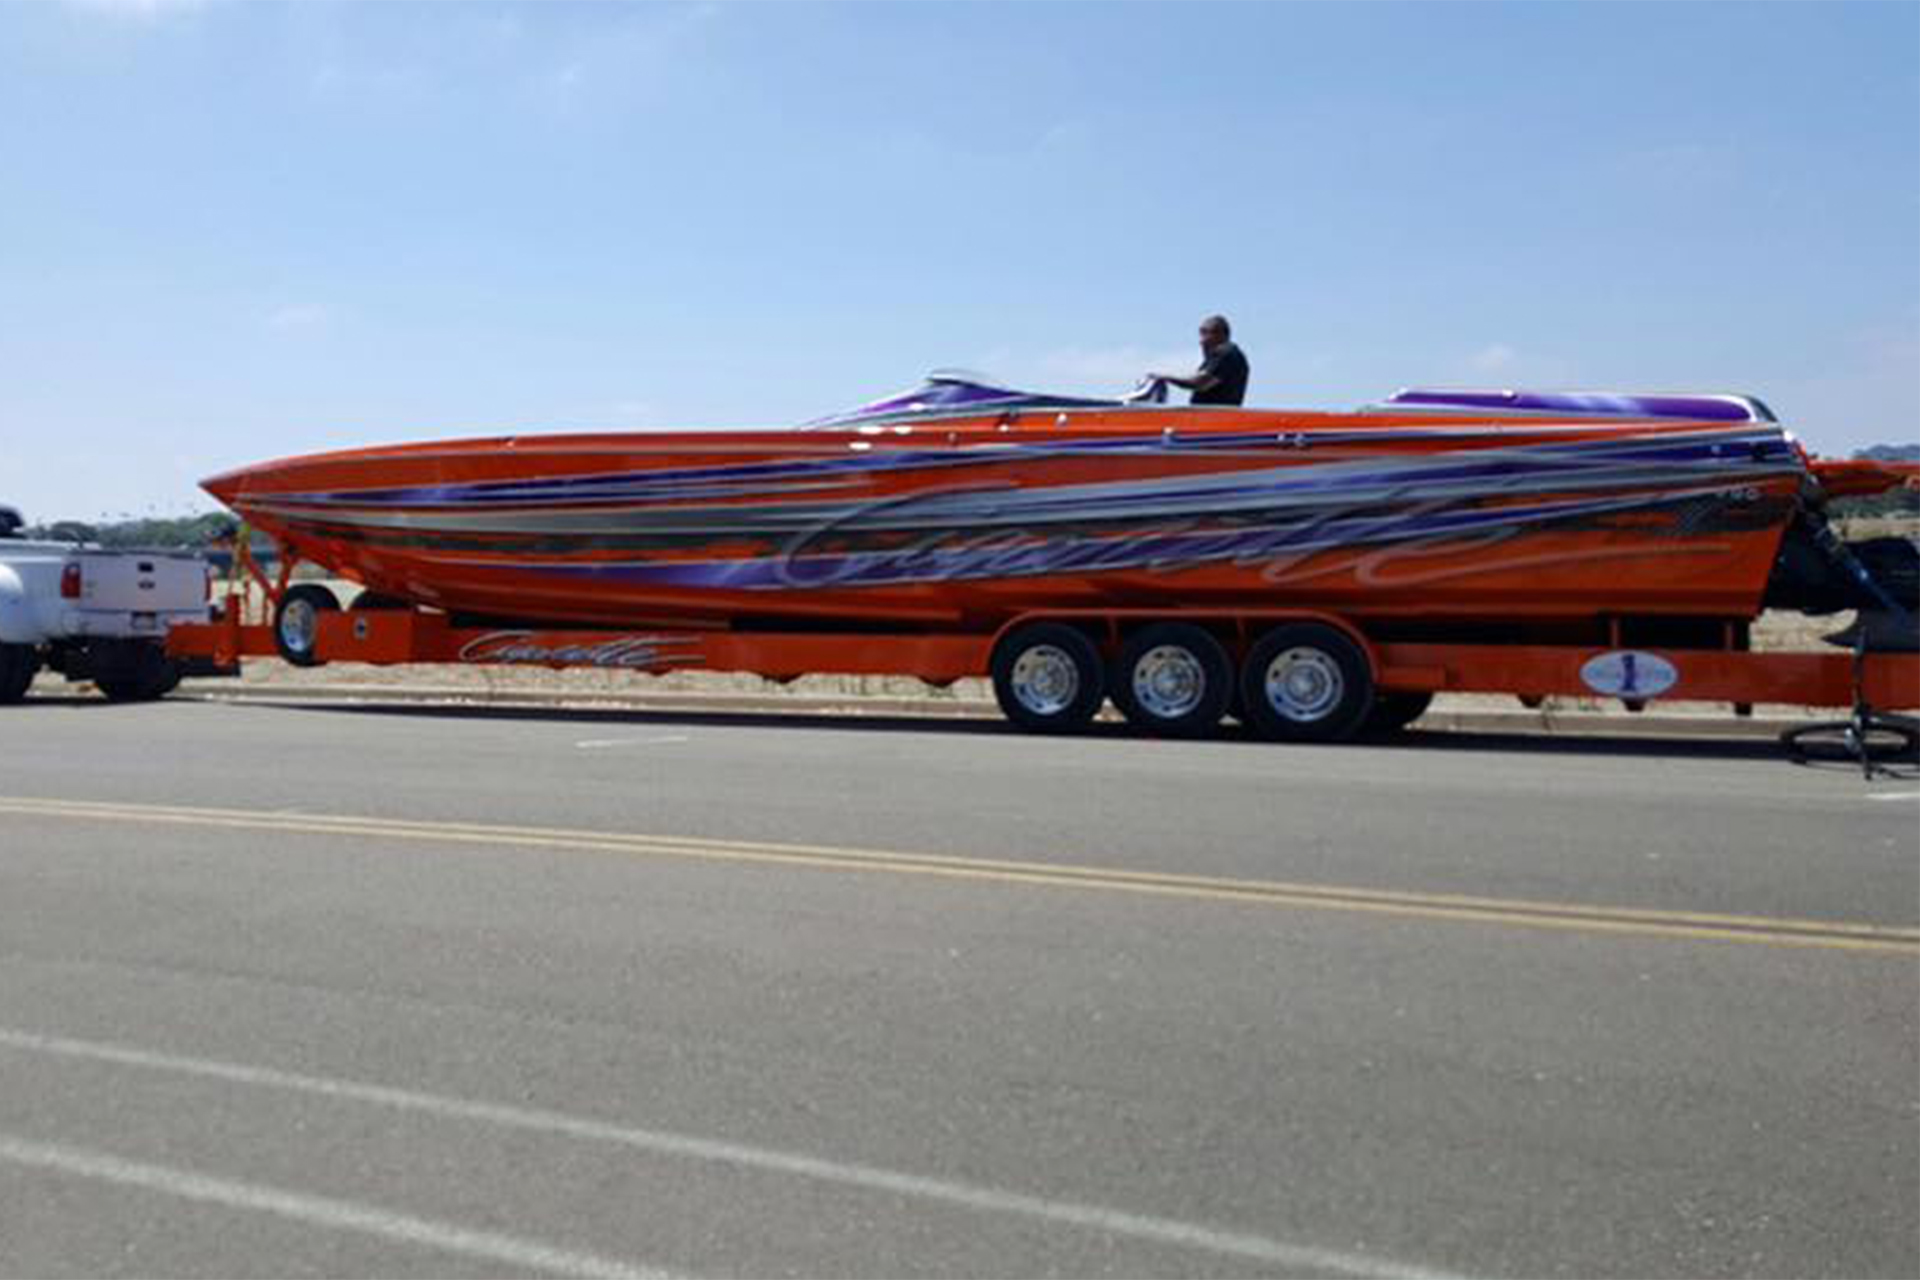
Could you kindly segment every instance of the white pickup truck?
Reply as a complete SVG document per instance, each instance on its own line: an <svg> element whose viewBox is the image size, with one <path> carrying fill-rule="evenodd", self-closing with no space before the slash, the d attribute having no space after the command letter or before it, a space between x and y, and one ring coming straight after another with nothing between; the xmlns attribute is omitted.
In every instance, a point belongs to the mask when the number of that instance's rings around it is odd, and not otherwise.
<svg viewBox="0 0 1920 1280"><path fill-rule="evenodd" d="M199 557L183 554L109 550L83 544L29 540L20 535L24 523L16 510L0 506L0 705L21 700L41 667L60 672L70 681L91 681L110 700L129 701L164 697L186 672L163 649L167 629L176 622L209 620L209 569Z"/></svg>

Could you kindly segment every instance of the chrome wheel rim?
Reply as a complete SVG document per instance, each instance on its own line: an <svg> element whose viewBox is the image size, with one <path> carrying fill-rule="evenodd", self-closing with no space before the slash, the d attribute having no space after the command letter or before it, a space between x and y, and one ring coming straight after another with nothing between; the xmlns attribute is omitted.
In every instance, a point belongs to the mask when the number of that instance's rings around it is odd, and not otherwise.
<svg viewBox="0 0 1920 1280"><path fill-rule="evenodd" d="M1176 720L1191 714L1200 706L1206 695L1206 674L1204 665L1193 651L1182 646L1169 644L1157 646L1144 652L1134 663L1131 675L1131 686L1135 702L1145 712L1156 719Z"/></svg>
<svg viewBox="0 0 1920 1280"><path fill-rule="evenodd" d="M281 611L279 628L282 641L289 650L296 653L310 652L314 643L317 626L317 610L309 600L297 599L287 603Z"/></svg>
<svg viewBox="0 0 1920 1280"><path fill-rule="evenodd" d="M1033 646L1022 652L1012 665L1009 682L1014 697L1025 710L1039 716L1054 716L1063 713L1072 706L1080 691L1081 679L1078 665L1067 651L1056 646L1043 644Z"/></svg>
<svg viewBox="0 0 1920 1280"><path fill-rule="evenodd" d="M1293 722L1309 723L1323 719L1338 707L1345 695L1345 677L1340 665L1325 651L1313 648L1293 648L1276 655L1267 666L1264 683L1268 705L1279 715Z"/></svg>

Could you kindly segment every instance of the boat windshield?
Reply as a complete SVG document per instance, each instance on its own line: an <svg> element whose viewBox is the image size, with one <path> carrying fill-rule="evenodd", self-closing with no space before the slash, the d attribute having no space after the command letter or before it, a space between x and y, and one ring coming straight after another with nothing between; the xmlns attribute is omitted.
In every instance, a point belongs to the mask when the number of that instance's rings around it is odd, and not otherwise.
<svg viewBox="0 0 1920 1280"><path fill-rule="evenodd" d="M1121 401L1074 397L1018 390L1003 386L986 376L957 370L935 370L917 386L844 412L804 423L803 430L863 425L938 416L1010 410L1109 407L1120 405Z"/></svg>

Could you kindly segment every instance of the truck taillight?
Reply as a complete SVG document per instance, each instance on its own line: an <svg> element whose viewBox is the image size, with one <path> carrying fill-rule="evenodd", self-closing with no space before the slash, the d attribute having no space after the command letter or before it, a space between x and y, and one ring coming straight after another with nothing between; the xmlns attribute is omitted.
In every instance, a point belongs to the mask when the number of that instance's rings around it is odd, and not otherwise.
<svg viewBox="0 0 1920 1280"><path fill-rule="evenodd" d="M71 561L64 565L61 576L60 593L63 599L79 599L82 595L82 571L79 562Z"/></svg>

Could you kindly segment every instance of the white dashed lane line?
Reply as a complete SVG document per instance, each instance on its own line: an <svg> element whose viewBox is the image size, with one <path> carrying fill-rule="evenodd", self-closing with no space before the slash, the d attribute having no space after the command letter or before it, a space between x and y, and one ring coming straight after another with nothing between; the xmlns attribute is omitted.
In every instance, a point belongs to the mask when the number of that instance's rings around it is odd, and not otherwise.
<svg viewBox="0 0 1920 1280"><path fill-rule="evenodd" d="M1382 1258L1277 1239L1254 1233L1076 1202L724 1140L625 1126L566 1113L450 1097L367 1082L313 1076L266 1067L158 1052L133 1046L47 1035L24 1029L0 1027L0 1049L224 1082L237 1086L321 1097L458 1122L473 1123L620 1148L653 1157L684 1160L794 1178L995 1215L1022 1217L1049 1225L1215 1255L1265 1269L1390 1280L1444 1280L1445 1273ZM61 1169L63 1156L25 1148L11 1154L0 1134L0 1159ZM86 1165L70 1171L106 1178L113 1181L114 1165ZM117 1178L145 1186L164 1171ZM613 1273L539 1265L535 1269L587 1274ZM342 1218L337 1225L377 1222L377 1218ZM407 1239L397 1232L361 1225L357 1228ZM95 1159L87 1153L72 1153L76 1161Z"/></svg>
<svg viewBox="0 0 1920 1280"><path fill-rule="evenodd" d="M375 1237L420 1248L477 1259L519 1271L603 1280L670 1280L671 1273L510 1235L424 1219L365 1204L295 1192L256 1183L216 1177L176 1167L147 1163L67 1145L37 1143L0 1133L0 1162L74 1178L137 1188L177 1198L244 1211L272 1215L311 1226Z"/></svg>
<svg viewBox="0 0 1920 1280"><path fill-rule="evenodd" d="M668 745L689 742L689 737L685 735L662 735L664 736L595 739L581 740L575 743L577 749L587 750L637 746Z"/></svg>

